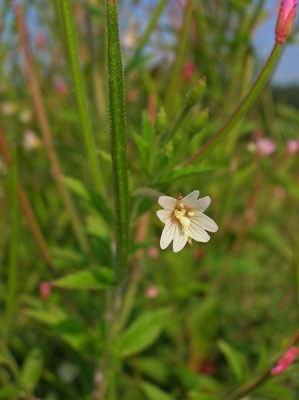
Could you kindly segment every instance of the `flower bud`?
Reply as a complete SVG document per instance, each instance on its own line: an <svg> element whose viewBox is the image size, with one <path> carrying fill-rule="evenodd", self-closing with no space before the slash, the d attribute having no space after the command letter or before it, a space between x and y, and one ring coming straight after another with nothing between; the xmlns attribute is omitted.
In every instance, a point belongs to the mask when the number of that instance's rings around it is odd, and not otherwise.
<svg viewBox="0 0 299 400"><path fill-rule="evenodd" d="M289 365L295 361L298 351L297 347L293 346L294 347L289 348L282 357L278 360L276 364L271 370L271 374L273 375L277 375L282 374Z"/></svg>
<svg viewBox="0 0 299 400"><path fill-rule="evenodd" d="M160 110L157 115L155 123L155 128L157 132L158 133L163 132L166 126L167 119L166 114L164 107L161 107Z"/></svg>
<svg viewBox="0 0 299 400"><path fill-rule="evenodd" d="M204 77L199 80L198 81L196 85L192 88L187 97L187 104L189 108L191 108L197 104L203 95L205 90L206 84L206 77Z"/></svg>
<svg viewBox="0 0 299 400"><path fill-rule="evenodd" d="M51 284L47 282L42 282L39 287L40 297L42 300L46 300L50 297L51 293Z"/></svg>
<svg viewBox="0 0 299 400"><path fill-rule="evenodd" d="M209 110L210 109L206 108L193 120L189 129L188 135L192 136L196 134L202 129L206 122L208 118L209 114Z"/></svg>
<svg viewBox="0 0 299 400"><path fill-rule="evenodd" d="M282 44L285 42L292 30L296 16L297 10L297 4L298 0L282 0L280 9L277 21L275 35L276 33L276 43Z"/></svg>

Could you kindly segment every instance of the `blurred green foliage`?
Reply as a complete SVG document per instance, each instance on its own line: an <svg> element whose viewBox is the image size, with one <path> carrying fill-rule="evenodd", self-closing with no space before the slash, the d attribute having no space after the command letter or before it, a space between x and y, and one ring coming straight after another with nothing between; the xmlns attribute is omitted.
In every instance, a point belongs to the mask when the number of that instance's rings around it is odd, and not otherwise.
<svg viewBox="0 0 299 400"><path fill-rule="evenodd" d="M263 1L241 0L194 2L189 26L184 28L184 2L168 2L152 29L146 43L138 46L158 2L119 1L120 35L125 66L130 66L125 75L130 201L131 268L124 282L116 282L112 267L115 244L113 225L113 195L108 127L105 12L104 2L89 1L71 2L91 128L94 133L105 191L100 195L94 187L85 151L58 0L51 4L34 0L26 3L25 12L30 48L55 142L55 150L64 168L63 181L71 192L89 242L89 251L82 251L73 233L69 219L54 182L31 97L17 30L14 10L10 2L1 2L0 45L0 125L10 149L16 154L10 171L0 155L0 399L100 399L103 384L101 372L107 349L110 345L114 370L115 399L182 400L205 400L230 399L236 385L253 382L274 360L298 327L299 306L298 213L298 156L291 149L289 140L299 138L298 88L274 88L267 86L254 106L221 143L199 163L183 166L222 124L248 90L259 69L259 63L251 39L256 28L267 16ZM208 244L196 243L177 254L158 249L162 226L156 217L157 203L153 200L158 191L174 197L181 192L185 195L196 188L213 199L208 212L220 228ZM117 283L121 295L137 264L138 270L137 283L118 339L111 344L107 337L109 292ZM294 363L283 375L272 378L246 399L295 400L299 397L299 364ZM41 256L23 214L16 203L17 175L24 187L48 246L54 268L50 268ZM207 78L205 95L181 120L177 121L188 94L202 76ZM266 137L275 144L275 152L265 156L259 148L259 140ZM175 66L179 72L165 109L164 105ZM41 282L50 282L50 293L42 293Z"/></svg>

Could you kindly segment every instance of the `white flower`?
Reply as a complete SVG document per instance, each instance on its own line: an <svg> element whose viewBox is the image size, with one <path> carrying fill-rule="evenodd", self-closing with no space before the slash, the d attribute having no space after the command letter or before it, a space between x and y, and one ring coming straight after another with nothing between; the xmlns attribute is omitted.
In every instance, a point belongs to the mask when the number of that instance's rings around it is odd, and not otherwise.
<svg viewBox="0 0 299 400"><path fill-rule="evenodd" d="M202 213L207 209L210 204L211 200L209 196L198 199L200 191L196 190L185 197L177 199L167 196L160 196L158 202L164 209L156 211L158 218L165 224L160 241L160 247L163 249L167 248L173 240L173 251L178 252L183 249L189 239L193 239L199 242L208 242L210 238L209 234L205 231L216 232L218 228L217 224L210 218Z"/></svg>

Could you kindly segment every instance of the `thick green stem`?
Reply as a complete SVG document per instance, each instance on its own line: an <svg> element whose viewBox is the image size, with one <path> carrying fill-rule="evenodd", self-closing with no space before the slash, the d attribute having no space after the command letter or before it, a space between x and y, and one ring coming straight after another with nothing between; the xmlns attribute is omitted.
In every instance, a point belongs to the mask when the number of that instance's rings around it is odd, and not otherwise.
<svg viewBox="0 0 299 400"><path fill-rule="evenodd" d="M113 180L115 199L116 238L116 265L117 273L120 274L120 270L126 270L128 259L129 226L128 205L128 185L127 168L126 145L125 117L123 77L122 63L119 39L119 35L117 9L116 1L107 0L107 23L108 45L108 65L109 101L110 123L111 149L112 157Z"/></svg>
<svg viewBox="0 0 299 400"><path fill-rule="evenodd" d="M273 49L263 69L250 90L246 96L242 100L235 110L224 124L207 142L196 154L187 160L184 164L185 167L190 164L197 159L201 159L208 151L212 150L217 143L228 133L230 132L237 122L241 119L251 106L268 80L272 72L276 62L279 56L282 46L281 44L275 44Z"/></svg>
<svg viewBox="0 0 299 400"><path fill-rule="evenodd" d="M85 93L83 80L80 68L77 50L76 37L71 13L70 0L61 0L61 5L63 16L64 25L70 60L71 64L73 79L80 119L86 150L92 174L95 187L100 194L103 190L103 184L96 154L96 149L89 116Z"/></svg>
<svg viewBox="0 0 299 400"><path fill-rule="evenodd" d="M136 61L140 55L143 49L147 43L151 34L155 28L158 20L166 5L167 1L168 0L160 0L156 7L154 11L147 27L139 42L136 47L132 60L130 61L129 62L125 69L125 74L128 74L132 69Z"/></svg>

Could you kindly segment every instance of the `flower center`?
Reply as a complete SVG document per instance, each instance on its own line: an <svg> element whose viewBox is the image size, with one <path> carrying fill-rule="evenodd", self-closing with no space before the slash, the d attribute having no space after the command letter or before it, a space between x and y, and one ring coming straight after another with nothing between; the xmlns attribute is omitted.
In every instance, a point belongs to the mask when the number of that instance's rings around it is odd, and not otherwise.
<svg viewBox="0 0 299 400"><path fill-rule="evenodd" d="M188 217L186 216L187 212L188 211L184 208L184 204L183 203L179 203L178 208L177 207L174 211L174 217L179 220L180 223L182 228L183 232L186 232L190 225L190 221Z"/></svg>

